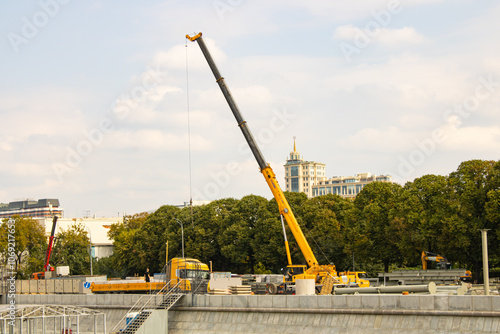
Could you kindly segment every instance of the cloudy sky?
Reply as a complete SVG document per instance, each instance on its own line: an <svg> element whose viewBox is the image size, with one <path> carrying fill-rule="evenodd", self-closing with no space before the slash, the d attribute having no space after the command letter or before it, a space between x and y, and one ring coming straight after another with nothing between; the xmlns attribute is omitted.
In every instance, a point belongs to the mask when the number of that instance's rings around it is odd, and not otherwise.
<svg viewBox="0 0 500 334"><path fill-rule="evenodd" d="M378 1L228 0L192 1L168 0L120 1L30 0L1 2L0 9L0 122L0 203L23 199L59 198L68 218L86 214L110 216L153 210L164 204L180 204L190 200L207 200L256 194L271 198L271 194L196 43L186 42L185 35L201 32L268 162L272 165L282 186L284 178L283 165L297 137L297 147L305 159L326 163L327 177L360 173L389 174L400 184L426 174L447 175L468 159L500 159L500 5L497 1L447 0L402 0Z"/></svg>

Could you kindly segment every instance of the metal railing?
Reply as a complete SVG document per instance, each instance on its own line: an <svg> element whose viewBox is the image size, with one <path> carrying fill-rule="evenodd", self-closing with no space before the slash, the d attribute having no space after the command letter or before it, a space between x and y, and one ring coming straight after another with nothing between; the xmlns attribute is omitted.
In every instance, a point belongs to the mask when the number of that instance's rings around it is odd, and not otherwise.
<svg viewBox="0 0 500 334"><path fill-rule="evenodd" d="M169 281L163 288L154 295L148 296L141 296L138 300L121 320L117 324L113 329L111 333L131 334L135 333L147 319L155 309L168 309L176 303L184 294L180 287L181 282L179 282L172 287Z"/></svg>

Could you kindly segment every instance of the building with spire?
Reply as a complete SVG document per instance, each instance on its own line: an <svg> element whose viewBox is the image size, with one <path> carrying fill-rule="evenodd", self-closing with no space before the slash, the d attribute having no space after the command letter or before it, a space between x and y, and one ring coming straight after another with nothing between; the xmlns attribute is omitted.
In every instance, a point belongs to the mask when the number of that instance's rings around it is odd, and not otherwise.
<svg viewBox="0 0 500 334"><path fill-rule="evenodd" d="M313 161L304 161L300 154L296 149L295 136L294 138L294 145L293 150L290 154L284 166L285 168L285 177L286 191L293 192L304 192L309 197L313 197L312 190L312 186L326 179L325 172L325 164Z"/></svg>
<svg viewBox="0 0 500 334"><path fill-rule="evenodd" d="M326 173L325 164L313 161L305 161L296 148L295 136L293 150L286 161L285 168L285 177L286 191L293 192L304 192L309 198L329 194L336 194L345 198L354 198L363 188L367 184L374 182L392 182L392 177L388 175L374 175L370 173L360 173L353 176L337 176L330 178L326 178Z"/></svg>

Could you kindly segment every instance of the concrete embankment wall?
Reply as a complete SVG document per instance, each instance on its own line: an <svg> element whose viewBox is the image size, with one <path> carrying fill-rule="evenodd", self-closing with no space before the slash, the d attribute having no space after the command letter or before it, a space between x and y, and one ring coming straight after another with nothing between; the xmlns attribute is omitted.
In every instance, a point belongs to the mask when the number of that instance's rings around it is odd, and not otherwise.
<svg viewBox="0 0 500 334"><path fill-rule="evenodd" d="M458 296L436 295L351 295L349 296L184 296L178 305L169 311L169 334L202 333L292 333L313 334L328 333L359 334L424 333L428 334L449 333L500 333L500 296Z"/></svg>
<svg viewBox="0 0 500 334"><path fill-rule="evenodd" d="M186 295L179 300L175 307L168 311L168 334L221 333L299 333L304 334L315 333L369 334L422 333L428 334L489 333L500 333L500 296L472 296L418 295L365 295L323 296L234 296ZM85 307L104 312L107 316L107 328L109 332L119 320L123 317L138 299L141 295L114 294L112 295L16 295L16 304L71 305ZM161 318L154 325L158 325L154 332L163 333L165 311L161 311Z"/></svg>
<svg viewBox="0 0 500 334"><path fill-rule="evenodd" d="M89 308L95 311L101 312L106 314L106 328L109 333L115 326L126 314L142 295L136 294L104 294L88 295L76 294L72 295L64 294L51 294L49 295L16 295L15 301L16 305L60 305L75 306ZM94 324L93 316L87 319L81 317L81 324L82 332L86 332L88 328L93 328ZM98 328L102 328L100 317Z"/></svg>

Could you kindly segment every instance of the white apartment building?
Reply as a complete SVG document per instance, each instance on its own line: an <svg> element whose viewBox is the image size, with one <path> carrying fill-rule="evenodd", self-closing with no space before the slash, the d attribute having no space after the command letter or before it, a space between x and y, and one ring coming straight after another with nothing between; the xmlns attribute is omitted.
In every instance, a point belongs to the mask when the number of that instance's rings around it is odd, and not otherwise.
<svg viewBox="0 0 500 334"><path fill-rule="evenodd" d="M309 198L313 197L312 190L312 186L326 179L325 172L325 164L312 161L304 161L296 148L295 137L294 140L294 148L286 162L285 166L285 177L286 191L293 192L304 192Z"/></svg>
<svg viewBox="0 0 500 334"><path fill-rule="evenodd" d="M294 138L294 147L287 160L285 166L285 177L286 191L293 192L304 192L309 198L329 194L337 194L345 198L354 198L363 188L366 184L377 181L380 182L392 182L392 177L388 175L373 175L370 173L362 173L351 176L337 176L330 178L326 177L325 164L313 161L305 161L296 149L295 136Z"/></svg>
<svg viewBox="0 0 500 334"><path fill-rule="evenodd" d="M334 177L320 181L319 183L312 186L312 197L328 194L336 194L346 198L354 198L362 190L364 186L372 182L392 182L392 177L388 175L373 175L370 173L360 173L353 176L342 176Z"/></svg>
<svg viewBox="0 0 500 334"><path fill-rule="evenodd" d="M57 221L55 234L70 229L73 224L81 224L87 233L90 240L92 252L92 257L97 259L112 256L114 249L114 245L108 236L108 232L112 224L123 223L123 217L112 217L108 218L59 218ZM45 227L46 234L50 236L53 222L51 218L34 218L46 226Z"/></svg>

